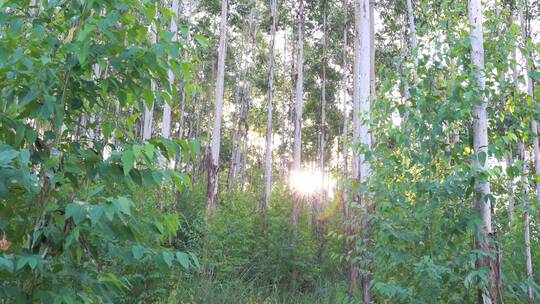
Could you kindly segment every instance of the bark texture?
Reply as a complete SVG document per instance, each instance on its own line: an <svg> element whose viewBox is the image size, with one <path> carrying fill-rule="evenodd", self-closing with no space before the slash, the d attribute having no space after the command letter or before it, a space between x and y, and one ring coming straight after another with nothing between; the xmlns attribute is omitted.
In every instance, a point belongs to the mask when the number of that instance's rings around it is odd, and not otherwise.
<svg viewBox="0 0 540 304"><path fill-rule="evenodd" d="M207 220L210 218L211 214L217 203L218 186L219 182L219 161L221 137L221 124L224 93L224 78L225 60L227 49L226 45L228 0L222 0L220 28L220 37L218 49L218 57L216 81L215 106L214 113L214 124L213 126L208 173L207 207Z"/></svg>
<svg viewBox="0 0 540 304"><path fill-rule="evenodd" d="M488 154L488 125L487 102L483 92L485 88L484 61L483 16L481 0L469 0L468 7L468 16L470 27L471 53L471 60L474 67L474 75L476 86L479 90L478 99L473 101L473 142L475 157L473 162L476 170L474 204L480 214L483 224L481 230L480 236L476 243L477 249L483 251L487 254L493 254L493 249L491 245L493 237L491 214L490 185L486 175L489 169ZM477 265L479 268L486 267L489 269L487 290L479 290L479 303L484 303L487 297L492 303L498 303L499 299L497 289L496 268L494 260L486 255L479 258Z"/></svg>

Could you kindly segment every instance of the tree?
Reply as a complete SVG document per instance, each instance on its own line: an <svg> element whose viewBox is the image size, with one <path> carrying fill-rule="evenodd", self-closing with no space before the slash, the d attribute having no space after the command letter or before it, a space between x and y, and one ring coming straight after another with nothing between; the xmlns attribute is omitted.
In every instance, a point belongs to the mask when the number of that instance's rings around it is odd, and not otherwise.
<svg viewBox="0 0 540 304"><path fill-rule="evenodd" d="M219 181L218 183L219 173L219 161L221 138L221 124L224 93L224 84L225 60L227 49L226 41L227 29L227 18L228 0L222 0L220 28L220 34L218 50L217 72L216 81L214 119L211 144L210 157L208 172L207 208L207 219L210 219L212 213L217 203L218 191Z"/></svg>
<svg viewBox="0 0 540 304"><path fill-rule="evenodd" d="M303 99L303 67L304 61L303 57L304 43L304 33L305 29L304 18L304 0L298 0L298 33L296 63L296 83L295 100L294 123L294 134L293 155L292 174L298 173L301 169L302 125ZM298 241L298 221L301 199L300 194L295 194L293 197L291 217L291 221L293 228L292 246L294 251ZM293 270L291 280L291 285L295 287L298 274L296 266Z"/></svg>
<svg viewBox="0 0 540 304"><path fill-rule="evenodd" d="M178 40L178 27L175 19L179 18L178 17L179 11L179 0L172 0L171 9L173 15L170 21L170 30L173 34L172 41L175 42ZM171 117L171 106L166 102L164 103L163 116L162 135L165 139L170 137ZM173 71L170 68L167 73L169 82L171 86L174 86L175 78Z"/></svg>
<svg viewBox="0 0 540 304"><path fill-rule="evenodd" d="M144 110L142 136L142 141L146 141L151 138L152 134L153 111L154 107L154 100L146 100L143 102L144 106ZM157 31L156 27L153 22L150 28L151 43L157 43ZM155 91L156 86L155 82L152 81L152 91ZM150 107L149 105L150 102Z"/></svg>
<svg viewBox="0 0 540 304"><path fill-rule="evenodd" d="M476 245L479 250L483 251L485 255L479 258L478 265L479 269L488 268L487 288L479 290L479 303L483 303L487 300L497 304L498 300L496 285L496 267L493 260L489 255L493 252L491 245L492 237L491 202L490 198L491 194L489 181L486 173L489 169L488 156L488 125L487 102L484 93L485 89L483 31L483 16L481 0L469 0L468 11L468 15L470 26L471 54L471 59L473 66L474 79L479 98L473 101L473 142L475 157L472 162L477 173L475 179L475 194L474 205L477 209L482 219L482 225Z"/></svg>
<svg viewBox="0 0 540 304"><path fill-rule="evenodd" d="M371 174L371 170L368 161L365 156L371 147L371 136L369 132L371 84L371 67L370 10L370 0L355 0L355 33L354 56L353 79L353 142L357 143L360 147L359 149L353 149L353 156L352 173L353 177L359 183L365 183ZM366 251L366 247L369 243L369 220L368 215L364 214L361 218L359 228L356 217L351 217L353 228L356 234L361 233L363 242L361 246L364 246L363 250ZM371 276L368 269L364 269L364 273L362 277L363 301L368 304L371 300L370 287ZM355 204L367 212L369 209L369 197L367 192L355 194L353 199ZM357 280L358 268L355 261L351 267L349 292L352 294ZM362 257L367 258L366 253ZM356 241L354 247L358 246Z"/></svg>
<svg viewBox="0 0 540 304"><path fill-rule="evenodd" d="M528 206L528 202L526 188L526 177L527 173L525 159L525 152L524 143L520 143L520 151L522 155L522 160L524 168L523 173L524 177L522 178L523 182L525 208L524 213L524 233L525 251L526 265L527 287L528 298L531 303L534 302L534 291L533 289L534 281L531 250L530 245L530 222ZM531 121L531 130L534 154L535 175L537 178L540 174L540 152L538 134L538 129L536 120L533 118ZM530 61L529 58L530 54L524 54L525 77L527 86L527 95L533 100L534 87L531 75ZM519 17L521 25L521 34L523 49L526 50L529 34L527 31L527 24L521 6L518 10ZM540 199L540 183L536 182L536 193L537 199ZM523 4L527 5L525 0Z"/></svg>
<svg viewBox="0 0 540 304"><path fill-rule="evenodd" d="M273 106L274 94L274 76L275 46L275 42L277 18L277 0L271 0L270 9L272 18L271 25L271 39L270 46L269 65L268 88L267 122L266 133L265 158L264 195L264 202L262 206L263 212L268 208L272 185L272 155L273 151L272 144L272 138L273 134L272 125Z"/></svg>

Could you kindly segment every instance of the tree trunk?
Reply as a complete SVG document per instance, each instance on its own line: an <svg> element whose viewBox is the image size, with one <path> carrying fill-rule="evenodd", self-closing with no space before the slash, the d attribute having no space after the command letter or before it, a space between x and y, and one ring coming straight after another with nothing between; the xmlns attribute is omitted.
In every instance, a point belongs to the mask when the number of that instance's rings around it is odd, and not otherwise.
<svg viewBox="0 0 540 304"><path fill-rule="evenodd" d="M491 217L490 184L485 175L489 169L488 160L488 125L487 102L483 92L485 88L484 61L483 32L483 16L481 0L469 0L468 11L468 15L470 26L471 54L475 80L477 86L481 93L478 100L473 101L473 143L475 156L473 163L478 173L475 179L475 194L474 205L478 210L483 222L483 227L476 245L479 250L483 251L487 254L480 257L477 264L478 268L489 267L487 293L479 289L479 303L485 303L484 301L488 299L494 304L498 302L496 283L496 270L494 260L487 255L493 254L490 239L493 235L492 230Z"/></svg>
<svg viewBox="0 0 540 304"><path fill-rule="evenodd" d="M297 61L296 68L296 93L294 123L294 138L293 161L292 172L301 170L301 132L302 122L303 100L303 58L304 36L304 0L299 0L298 25ZM292 247L294 253L296 249L298 238L298 220L301 198L296 192L293 196L293 200L291 216L291 221L293 228ZM291 282L291 286L295 288L298 275L298 269L294 266L292 273Z"/></svg>
<svg viewBox="0 0 540 304"><path fill-rule="evenodd" d="M527 290L528 296L530 303L534 303L534 293L532 284L533 280L533 273L531 253L530 242L530 221L528 209L528 170L526 157L525 150L525 145L523 142L519 144L519 149L520 159L522 163L522 174L521 178L522 184L522 192L524 208L524 235L526 266L527 286Z"/></svg>
<svg viewBox="0 0 540 304"><path fill-rule="evenodd" d="M153 115L154 101L149 109L147 102L143 102L144 106L144 116L143 127L142 138L143 142L145 142L152 137L152 127ZM157 43L157 32L156 28L155 23L152 23L150 30L151 39L152 43ZM156 85L154 81L151 82L152 90L154 93L156 89Z"/></svg>
<svg viewBox="0 0 540 304"><path fill-rule="evenodd" d="M417 52L418 44L417 39L415 22L414 15L412 0L406 0L407 4L407 14L409 33L410 45L411 49L410 50L413 56L414 63L414 67L412 71L413 73L413 77L415 85L419 83L416 69L417 69L418 65L418 56Z"/></svg>
<svg viewBox="0 0 540 304"><path fill-rule="evenodd" d="M364 150L371 150L371 136L369 132L371 81L371 69L370 8L370 0L355 0L355 50L353 76L353 123L354 127L353 132L353 141L360 144ZM362 244L364 248L363 252L367 252L367 248L370 242L369 237L370 220L368 215L370 208L368 193L358 193L354 195L354 203L358 205L362 208L364 214L361 219L359 228L355 220L356 216L352 217L351 225L355 225L353 230L356 239L362 228ZM360 183L365 183L371 174L371 170L369 164L366 160L364 154L355 149L353 163L353 177ZM369 271L369 256L367 253L362 255L365 265L362 277L363 299L364 303L370 303L371 299L370 290L371 275ZM356 279L357 265L352 265L349 286L350 293L352 293ZM353 244L353 248L357 248L357 244Z"/></svg>
<svg viewBox="0 0 540 304"><path fill-rule="evenodd" d="M343 0L343 13L344 17L343 38L343 61L342 69L343 73L342 78L342 86L341 90L342 98L343 119L342 140L343 176L344 180L348 178L348 167L349 145L348 139L349 127L349 114L347 98L348 99L348 69L348 0ZM350 211L349 202L349 193L347 187L343 187L342 197L343 217L344 217L343 222L343 250L346 255L349 251L349 243L348 238L350 234L349 229L349 215Z"/></svg>
<svg viewBox="0 0 540 304"><path fill-rule="evenodd" d="M530 242L530 224L529 213L527 209L528 202L527 197L524 197L525 208L524 209L524 236L525 246L526 266L528 297L530 302L534 303L534 293L533 289L534 281ZM535 177L540 176L540 156L538 134L538 129L536 120L532 119L531 124L531 129L533 144L535 172ZM534 88L532 79L530 76L531 69L529 59L530 54L522 54L525 62L525 76L527 87L527 94L534 102ZM526 21L521 7L518 12L520 20L521 26L522 43L524 48L526 47L529 36ZM540 183L536 182L536 191L537 199L540 199ZM522 157L523 165L526 166L525 161L525 150L522 146ZM523 181L526 182L526 167L524 167L524 177L522 177ZM525 6L527 1L522 1Z"/></svg>
<svg viewBox="0 0 540 304"><path fill-rule="evenodd" d="M262 209L264 213L268 207L271 192L272 178L272 137L273 133L272 131L273 99L274 90L273 87L274 76L275 44L276 27L277 19L277 0L271 0L271 17L272 15L271 34L269 66L268 91L267 125L266 134L265 159L264 194Z"/></svg>
<svg viewBox="0 0 540 304"><path fill-rule="evenodd" d="M371 99L373 100L377 98L376 91L376 76L375 53L375 41L374 10L374 6L375 0L370 0L369 14L371 22L370 23L370 79L370 83Z"/></svg>
<svg viewBox="0 0 540 304"><path fill-rule="evenodd" d="M326 229L325 221L320 219L320 216L323 210L323 206L327 196L325 184L326 177L325 176L325 153L326 145L325 141L326 131L326 76L327 54L327 39L328 34L327 23L327 0L322 0L323 20L323 53L322 64L321 99L321 118L319 140L319 168L321 176L321 187L318 194L319 197L314 200L314 211L313 213L315 221L315 234L319 244L317 255L318 261L322 261L325 248L325 239Z"/></svg>
<svg viewBox="0 0 540 304"><path fill-rule="evenodd" d="M323 0L323 48L322 71L321 94L321 118L320 133L319 160L319 168L324 181L325 159L325 139L326 131L325 133L326 123L326 75L327 53L327 22L326 1ZM322 196L321 200L325 198Z"/></svg>
<svg viewBox="0 0 540 304"><path fill-rule="evenodd" d="M169 104L165 101L163 111L162 134L163 138L170 138L171 116L171 108ZM176 20L178 18L179 10L179 0L172 0L172 5L171 9L174 15L171 17L170 26L170 30L173 34L172 40L173 42L178 40L178 30ZM175 76L170 68L168 71L168 78L171 88L171 93L175 82Z"/></svg>
<svg viewBox="0 0 540 304"><path fill-rule="evenodd" d="M207 207L207 220L210 220L211 214L217 203L219 170L219 163L221 127L222 110L224 95L224 75L226 51L227 18L228 0L222 0L220 31L220 37L218 49L218 59L217 68L216 87L214 117L214 126L213 126L208 174Z"/></svg>

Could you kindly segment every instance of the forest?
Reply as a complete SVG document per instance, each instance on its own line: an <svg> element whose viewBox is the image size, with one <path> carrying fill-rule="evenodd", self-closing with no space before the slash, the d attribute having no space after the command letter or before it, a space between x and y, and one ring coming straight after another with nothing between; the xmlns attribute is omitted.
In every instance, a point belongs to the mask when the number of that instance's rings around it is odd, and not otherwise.
<svg viewBox="0 0 540 304"><path fill-rule="evenodd" d="M310 303L472 303L485 304L540 303L540 154L538 121L540 117L540 0L0 0L0 303Z"/></svg>

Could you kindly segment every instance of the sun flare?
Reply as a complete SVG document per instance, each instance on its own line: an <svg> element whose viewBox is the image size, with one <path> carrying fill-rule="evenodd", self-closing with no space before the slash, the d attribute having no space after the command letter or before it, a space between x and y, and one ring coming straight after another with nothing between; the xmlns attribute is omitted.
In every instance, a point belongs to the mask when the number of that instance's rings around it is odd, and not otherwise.
<svg viewBox="0 0 540 304"><path fill-rule="evenodd" d="M323 193L323 190L331 198L333 194L333 189L335 185L335 181L330 177L324 176L320 170L308 169L303 169L291 172L289 179L289 183L291 188L294 192L303 196L312 196Z"/></svg>

